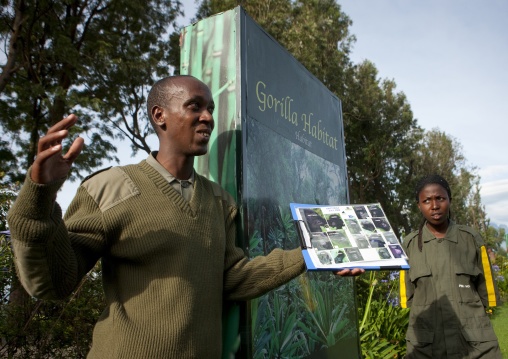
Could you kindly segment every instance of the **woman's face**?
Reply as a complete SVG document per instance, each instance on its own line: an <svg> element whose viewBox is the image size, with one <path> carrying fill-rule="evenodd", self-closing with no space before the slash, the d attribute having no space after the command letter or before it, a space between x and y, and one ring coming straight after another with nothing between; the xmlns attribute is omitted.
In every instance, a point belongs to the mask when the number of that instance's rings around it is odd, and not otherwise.
<svg viewBox="0 0 508 359"><path fill-rule="evenodd" d="M442 230L448 228L448 218L450 202L451 202L446 190L440 184L428 184L420 191L419 196L418 206L425 219L427 220L429 226L437 230Z"/></svg>

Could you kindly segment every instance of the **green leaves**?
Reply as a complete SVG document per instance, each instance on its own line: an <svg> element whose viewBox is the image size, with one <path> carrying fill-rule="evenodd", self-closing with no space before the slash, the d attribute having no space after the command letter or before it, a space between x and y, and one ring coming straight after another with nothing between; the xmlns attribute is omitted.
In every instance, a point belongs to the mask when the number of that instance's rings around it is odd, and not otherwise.
<svg viewBox="0 0 508 359"><path fill-rule="evenodd" d="M350 335L350 331L340 334L349 322L348 318L343 318L347 305L340 307L334 306L330 293L326 290L323 295L320 291L314 291L312 294L316 304L314 308L312 308L306 303L305 303L307 310L306 314L311 318L309 327L300 321L299 325L305 333L316 341L322 343L324 347L331 347L343 337Z"/></svg>
<svg viewBox="0 0 508 359"><path fill-rule="evenodd" d="M360 336L360 339L362 351L362 357L366 358L377 359L383 359L396 358L403 357L396 352L397 346L389 343L387 339L379 337L379 334L374 331L367 331Z"/></svg>
<svg viewBox="0 0 508 359"><path fill-rule="evenodd" d="M9 176L4 177L4 182L19 180L34 160L38 138L45 134L48 128L71 112L79 112L80 135L91 138L91 143L86 143L85 152L79 158L80 163L74 167L73 178L81 177L80 173L89 172L102 164L102 160L111 156L117 151L111 142L116 138L127 137L132 143L134 152L140 149L149 152L147 137L152 133L145 109L147 90L156 79L168 75L172 64L168 54L171 48L169 36L170 27L179 13L180 2L168 0L126 0L107 0L87 1L71 0L64 2L52 0L25 0L24 2L10 1L3 16L9 25L0 29L5 45L10 42L15 44L16 51L9 51L6 55L12 66L1 74L2 101L0 105L0 126L11 146L1 144L0 171L9 169ZM24 20L15 28L16 16Z"/></svg>
<svg viewBox="0 0 508 359"><path fill-rule="evenodd" d="M401 358L405 355L406 347L405 336L409 321L409 309L400 307L391 303L390 296L397 286L398 282L398 276L393 276L388 272L370 272L369 280L363 279L369 285L359 287L358 291L361 298L365 298L367 287L368 289L368 296L366 300L360 300L358 313L362 321L359 332L362 352L364 358Z"/></svg>
<svg viewBox="0 0 508 359"><path fill-rule="evenodd" d="M386 301L381 302L373 301L371 304L371 314L366 322L365 329L360 332L360 340L362 352L364 358L402 358L405 354L406 349L405 336L409 319L409 309L405 309L398 307L393 307Z"/></svg>
<svg viewBox="0 0 508 359"><path fill-rule="evenodd" d="M349 285L343 286L344 279L337 280L335 276L323 275L319 281L305 274L299 277L299 281L292 281L267 295L251 301L252 330L254 349L254 358L294 358L305 357L314 352L338 346L341 339L349 339L355 336L356 323L350 319L354 307L349 290L353 290ZM326 276L330 280L323 280Z"/></svg>
<svg viewBox="0 0 508 359"><path fill-rule="evenodd" d="M105 301L102 288L101 266L98 264L86 277L72 296L64 301L37 300L28 296L21 287L14 268L14 256L9 238L1 233L0 238L0 301L0 336L3 340L0 350L0 357L12 357L16 356L46 358L84 358L88 352L91 344L93 328L105 305Z"/></svg>
<svg viewBox="0 0 508 359"><path fill-rule="evenodd" d="M298 357L297 352L302 345L301 338L295 330L297 323L297 312L291 306L284 303L281 297L275 295L270 303L266 300L267 297L251 301L253 330L252 331L254 338L255 347L254 358L293 358ZM256 306L260 300L259 308Z"/></svg>

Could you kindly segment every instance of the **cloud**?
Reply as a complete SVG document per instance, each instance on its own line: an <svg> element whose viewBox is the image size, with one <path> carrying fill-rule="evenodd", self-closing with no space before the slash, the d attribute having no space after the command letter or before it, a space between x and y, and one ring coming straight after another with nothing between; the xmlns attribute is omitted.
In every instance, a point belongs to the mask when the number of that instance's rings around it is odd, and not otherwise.
<svg viewBox="0 0 508 359"><path fill-rule="evenodd" d="M493 181L482 184L481 189L482 202L486 208L487 215L491 220L491 222L498 224L508 224L508 179L503 179L501 180Z"/></svg>
<svg viewBox="0 0 508 359"><path fill-rule="evenodd" d="M481 177L482 187L489 183L489 182L496 181L500 179L508 177L508 165L495 165L491 166L488 166L479 170L478 172ZM483 182L486 181L486 183Z"/></svg>
<svg viewBox="0 0 508 359"><path fill-rule="evenodd" d="M503 179L501 180L493 181L481 184L481 189L480 191L482 196L482 200L486 200L490 201L502 199L508 199L508 179Z"/></svg>
<svg viewBox="0 0 508 359"><path fill-rule="evenodd" d="M487 217L492 221L490 222L498 225L508 225L508 213L505 208L508 208L508 200L504 200L506 201L501 201L487 205L486 206Z"/></svg>

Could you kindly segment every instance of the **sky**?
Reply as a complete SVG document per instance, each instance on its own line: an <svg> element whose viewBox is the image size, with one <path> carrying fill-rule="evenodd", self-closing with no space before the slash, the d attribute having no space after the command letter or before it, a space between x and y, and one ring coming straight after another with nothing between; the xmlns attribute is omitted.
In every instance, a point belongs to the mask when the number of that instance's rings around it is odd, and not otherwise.
<svg viewBox="0 0 508 359"><path fill-rule="evenodd" d="M508 0L339 0L342 10L354 22L349 31L357 37L350 56L353 62L360 63L366 59L374 63L378 70L380 78L394 79L398 90L405 93L419 125L427 130L437 128L458 141L469 166L476 167L481 179L481 196L492 225L508 224L508 111L504 108L508 98ZM182 0L186 17L178 19L179 26L189 26L196 11L195 0ZM64 186L58 200L65 211L79 184L68 182ZM136 163L147 157L144 153L131 158L128 144L124 143L119 151L120 165Z"/></svg>
<svg viewBox="0 0 508 359"><path fill-rule="evenodd" d="M357 63L367 59L376 65L380 77L392 79L396 82L398 90L405 93L420 126L427 130L436 128L459 141L468 165L476 167L481 178L481 197L491 223L508 225L508 112L505 107L508 99L508 0L342 0L338 3L353 22L351 31L357 38L350 58Z"/></svg>

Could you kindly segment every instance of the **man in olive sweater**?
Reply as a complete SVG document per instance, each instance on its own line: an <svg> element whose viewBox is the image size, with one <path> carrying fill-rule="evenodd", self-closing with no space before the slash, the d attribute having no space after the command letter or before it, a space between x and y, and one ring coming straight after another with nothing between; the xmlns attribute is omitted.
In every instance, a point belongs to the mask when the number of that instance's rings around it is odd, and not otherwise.
<svg viewBox="0 0 508 359"><path fill-rule="evenodd" d="M23 285L32 296L47 299L66 298L98 260L102 258L104 287L107 305L96 325L89 358L219 358L221 354L221 309L223 300L245 300L257 297L289 281L304 271L305 267L300 248L290 251L275 250L267 256L249 260L235 244L235 219L237 208L232 197L219 186L196 173L193 168L194 157L205 154L214 123L213 116L214 103L208 86L190 76L177 76L163 79L155 84L148 97L148 112L160 142L160 148L139 164L111 168L97 173L83 181L64 218L56 201L56 193L63 183L73 162L82 150L83 139L77 138L67 153L63 156L61 143L77 120L73 114L53 126L39 142L37 157L9 214L8 219L13 241L18 274ZM339 275L357 275L364 270L342 270Z"/></svg>

